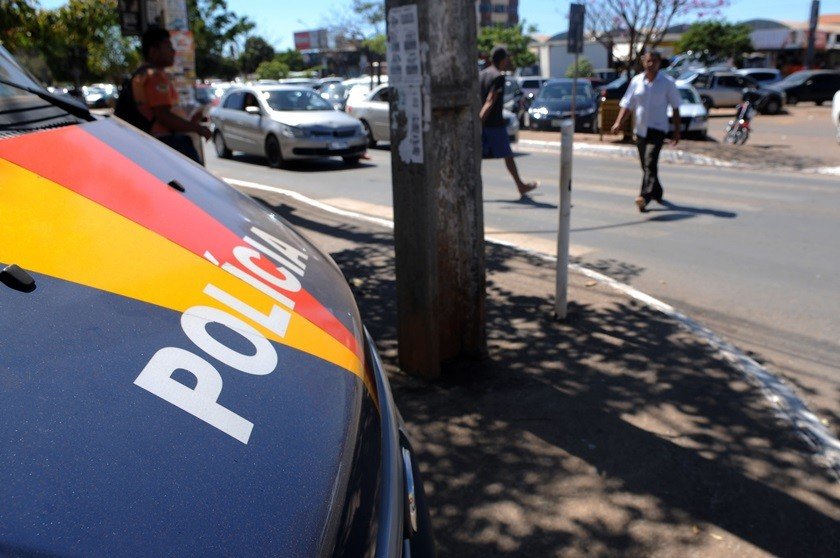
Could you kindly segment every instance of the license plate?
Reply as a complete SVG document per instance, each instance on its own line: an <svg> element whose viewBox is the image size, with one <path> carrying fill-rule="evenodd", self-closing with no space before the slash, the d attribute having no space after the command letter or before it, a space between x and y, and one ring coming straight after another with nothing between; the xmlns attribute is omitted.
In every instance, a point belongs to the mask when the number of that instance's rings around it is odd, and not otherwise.
<svg viewBox="0 0 840 558"><path fill-rule="evenodd" d="M330 142L329 147L330 149L335 150L342 150L346 149L350 146L347 142L343 141L337 141L333 142Z"/></svg>

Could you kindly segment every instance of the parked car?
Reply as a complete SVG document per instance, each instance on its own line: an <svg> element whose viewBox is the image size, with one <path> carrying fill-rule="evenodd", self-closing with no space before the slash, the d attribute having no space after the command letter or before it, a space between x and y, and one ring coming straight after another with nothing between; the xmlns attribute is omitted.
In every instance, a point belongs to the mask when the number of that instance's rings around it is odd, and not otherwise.
<svg viewBox="0 0 840 558"><path fill-rule="evenodd" d="M211 85L199 84L193 88L197 103L202 106L219 106L222 90L214 89Z"/></svg>
<svg viewBox="0 0 840 558"><path fill-rule="evenodd" d="M266 157L270 167L279 167L294 159L340 156L348 164L353 165L358 163L367 146L367 138L360 122L342 112L336 110L315 91L309 87L278 86L234 87L227 92L220 105L210 111L215 149L218 157L230 157L233 150Z"/></svg>
<svg viewBox="0 0 840 558"><path fill-rule="evenodd" d="M679 108L681 124L681 136L694 139L705 139L708 131L708 112L702 102L699 94L692 86L683 84L677 86L681 99L681 103ZM670 105L666 111L670 122L673 112Z"/></svg>
<svg viewBox="0 0 840 558"><path fill-rule="evenodd" d="M510 77L506 77L503 98L503 109L513 113L520 119L524 118L524 114L527 110L528 100L515 79Z"/></svg>
<svg viewBox="0 0 840 558"><path fill-rule="evenodd" d="M749 77L732 72L712 71L700 71L683 80L678 80L677 84L689 84L695 87L699 93L703 102L707 109L722 107L734 107L740 104L745 90L758 91L766 98L759 108L761 113L774 114L780 112L785 102L784 94L777 89L760 87L756 81Z"/></svg>
<svg viewBox="0 0 840 558"><path fill-rule="evenodd" d="M539 76L530 76L528 77L522 77L516 78L516 82L525 97L531 97L536 96L543 84L550 79L549 77Z"/></svg>
<svg viewBox="0 0 840 558"><path fill-rule="evenodd" d="M774 68L747 68L736 70L736 73L749 77L756 81L760 86L767 86L775 83L781 81L782 77L781 72Z"/></svg>
<svg viewBox="0 0 840 558"><path fill-rule="evenodd" d="M347 99L349 93L349 89L340 83L331 82L320 85L317 90L322 98L331 104L335 110L343 111L345 107Z"/></svg>
<svg viewBox="0 0 840 558"><path fill-rule="evenodd" d="M629 78L625 72L618 77L600 88L600 98L606 100L612 99L619 100L623 97L629 85L630 77Z"/></svg>
<svg viewBox="0 0 840 558"><path fill-rule="evenodd" d="M818 106L827 101L831 101L835 92L840 88L840 72L824 70L804 70L791 74L781 81L773 85L773 88L782 92L786 95L788 104L794 105L803 101L814 101Z"/></svg>
<svg viewBox="0 0 840 558"><path fill-rule="evenodd" d="M84 86L82 89L86 105L92 108L114 108L118 97L118 90L116 86L112 84L96 84L89 86Z"/></svg>
<svg viewBox="0 0 840 558"><path fill-rule="evenodd" d="M160 142L117 119L93 116L88 110L51 97L0 46L0 176L3 225L0 229L0 334L1 343L0 436L4 504L0 509L1 554L35 556L250 556L433 556L427 510L415 459L375 347L363 324L345 278L332 260L278 215Z"/></svg>
<svg viewBox="0 0 840 558"><path fill-rule="evenodd" d="M390 127L389 104L390 88L386 83L375 88L364 97L349 100L345 108L346 113L360 120L368 137L368 145L373 148L381 141L390 142ZM503 113L509 138L513 144L519 140L519 123L517 117L509 111L503 109Z"/></svg>
<svg viewBox="0 0 840 558"><path fill-rule="evenodd" d="M834 124L836 128L836 137L839 144L840 142L840 89L835 94L833 98L832 107L832 119Z"/></svg>
<svg viewBox="0 0 840 558"><path fill-rule="evenodd" d="M573 80L566 78L553 79L545 83L531 104L525 117L525 127L534 130L549 130L559 128L563 120L570 117L571 108ZM576 112L575 131L598 132L597 105L594 93L588 81L584 80L578 80L575 98L575 108Z"/></svg>

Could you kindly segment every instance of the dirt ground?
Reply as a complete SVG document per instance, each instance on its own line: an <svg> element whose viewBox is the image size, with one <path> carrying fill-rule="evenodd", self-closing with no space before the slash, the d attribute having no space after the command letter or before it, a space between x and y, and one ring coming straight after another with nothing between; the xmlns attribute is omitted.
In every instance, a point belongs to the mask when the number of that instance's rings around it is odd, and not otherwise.
<svg viewBox="0 0 840 558"><path fill-rule="evenodd" d="M712 109L708 124L708 137L706 141L682 140L677 149L726 161L731 161L757 168L777 168L810 169L822 167L840 167L840 145L836 140L836 132L831 120L830 102L819 107L812 103L801 103L794 106L787 106L781 115L756 115L752 122L752 134L744 146L733 146L722 143L725 128L729 120L734 117L735 109ZM575 134L575 142L615 144L622 144L621 139L616 136L605 135L601 138L594 134ZM559 141L559 132L538 132L522 130L519 138L549 141ZM667 145L664 149L675 149Z"/></svg>

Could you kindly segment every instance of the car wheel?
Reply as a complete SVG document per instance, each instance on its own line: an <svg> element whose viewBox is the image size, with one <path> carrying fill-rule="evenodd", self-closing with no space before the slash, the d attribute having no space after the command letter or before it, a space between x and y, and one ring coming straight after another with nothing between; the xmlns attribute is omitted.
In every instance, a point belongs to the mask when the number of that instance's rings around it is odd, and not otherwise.
<svg viewBox="0 0 840 558"><path fill-rule="evenodd" d="M216 153L219 158L230 158L232 154L231 150L226 146L224 139L221 133L218 130L214 132L213 140Z"/></svg>
<svg viewBox="0 0 840 558"><path fill-rule="evenodd" d="M355 166L359 164L361 157L360 155L356 155L352 156L343 156L342 158L346 166Z"/></svg>
<svg viewBox="0 0 840 558"><path fill-rule="evenodd" d="M787 98L787 104L792 105L796 105L798 102L798 97L795 95L790 94Z"/></svg>
<svg viewBox="0 0 840 558"><path fill-rule="evenodd" d="M361 122L368 140L368 147L373 148L377 146L377 141L374 137L371 129L367 121L363 120Z"/></svg>
<svg viewBox="0 0 840 558"><path fill-rule="evenodd" d="M279 168L283 166L284 162L279 141L274 135L269 135L266 140L265 145L265 152L269 167L274 168Z"/></svg>
<svg viewBox="0 0 840 558"><path fill-rule="evenodd" d="M764 113L769 114L776 114L780 112L781 106L779 102L775 99L769 99L764 107Z"/></svg>
<svg viewBox="0 0 840 558"><path fill-rule="evenodd" d="M711 98L707 96L701 96L702 105L703 104L707 111L713 108L714 104Z"/></svg>
<svg viewBox="0 0 840 558"><path fill-rule="evenodd" d="M815 102L816 106L822 106L824 102L824 100L816 100Z"/></svg>

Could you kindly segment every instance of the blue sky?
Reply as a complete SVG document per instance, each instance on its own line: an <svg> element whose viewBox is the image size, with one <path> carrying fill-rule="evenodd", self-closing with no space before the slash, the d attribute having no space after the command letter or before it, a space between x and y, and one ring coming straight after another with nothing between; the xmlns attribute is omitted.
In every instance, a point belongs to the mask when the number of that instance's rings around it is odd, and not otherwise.
<svg viewBox="0 0 840 558"><path fill-rule="evenodd" d="M257 23L257 34L261 35L279 50L293 47L293 35L295 31L312 29L327 26L341 14L349 11L350 0L228 0L228 7L237 14L246 16ZM808 20L811 0L732 0L729 7L723 11L724 18L734 22L758 17L773 19L803 21ZM562 0L520 0L519 5L520 18L531 24L536 25L539 33L552 34L567 30L568 23L566 18L569 2ZM820 14L840 13L840 0L821 0ZM67 0L41 0L40 5L45 8L52 8L65 4Z"/></svg>

